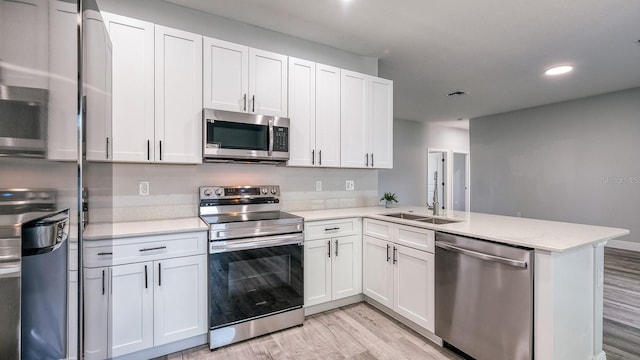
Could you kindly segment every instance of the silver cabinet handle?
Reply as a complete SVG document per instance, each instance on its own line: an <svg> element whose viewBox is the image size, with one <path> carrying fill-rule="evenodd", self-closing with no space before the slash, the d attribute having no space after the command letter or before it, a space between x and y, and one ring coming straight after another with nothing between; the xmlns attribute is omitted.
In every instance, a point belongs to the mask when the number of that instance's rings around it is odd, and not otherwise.
<svg viewBox="0 0 640 360"><path fill-rule="evenodd" d="M335 256L338 257L338 241L336 238L335 243Z"/></svg>
<svg viewBox="0 0 640 360"><path fill-rule="evenodd" d="M139 249L139 252L144 252L158 250L162 250L168 248L165 246L158 246L160 247L147 248Z"/></svg>
<svg viewBox="0 0 640 360"><path fill-rule="evenodd" d="M328 240L328 245L327 243L328 249L328 256L330 259L331 255L331 240Z"/></svg>
<svg viewBox="0 0 640 360"><path fill-rule="evenodd" d="M145 289L149 288L148 287L148 272L147 265L144 266L145 282Z"/></svg>
<svg viewBox="0 0 640 360"><path fill-rule="evenodd" d="M374 167L374 153L371 153L371 167Z"/></svg>
<svg viewBox="0 0 640 360"><path fill-rule="evenodd" d="M113 252L100 252L96 254L99 256L109 256L113 255Z"/></svg>
<svg viewBox="0 0 640 360"><path fill-rule="evenodd" d="M341 228L339 227L334 227L332 228L325 228L325 231L331 231L338 230Z"/></svg>
<svg viewBox="0 0 640 360"><path fill-rule="evenodd" d="M147 159L149 162L150 158L150 140L147 140Z"/></svg>
<svg viewBox="0 0 640 360"><path fill-rule="evenodd" d="M393 264L396 264L397 262L397 249L394 245L393 250Z"/></svg>
<svg viewBox="0 0 640 360"><path fill-rule="evenodd" d="M102 295L105 295L105 270L102 270Z"/></svg>
<svg viewBox="0 0 640 360"><path fill-rule="evenodd" d="M390 260L390 253L389 255L390 246L388 243L386 246L386 261L389 262Z"/></svg>
<svg viewBox="0 0 640 360"><path fill-rule="evenodd" d="M312 165L315 165L315 149L312 149Z"/></svg>
<svg viewBox="0 0 640 360"><path fill-rule="evenodd" d="M158 281L158 286L161 286L161 263L158 263L158 277L159 283Z"/></svg>
<svg viewBox="0 0 640 360"><path fill-rule="evenodd" d="M109 137L106 137L106 159L109 159Z"/></svg>
<svg viewBox="0 0 640 360"><path fill-rule="evenodd" d="M252 112L255 112L255 95L253 95L252 98Z"/></svg>
<svg viewBox="0 0 640 360"><path fill-rule="evenodd" d="M243 101L244 105L243 106L243 111L246 111L247 109L247 94L245 93L243 97Z"/></svg>
<svg viewBox="0 0 640 360"><path fill-rule="evenodd" d="M322 163L322 152L323 151L319 150L319 164L321 167Z"/></svg>
<svg viewBox="0 0 640 360"><path fill-rule="evenodd" d="M162 160L163 154L162 144L162 140L160 140L159 143L159 150L160 152L159 159Z"/></svg>
<svg viewBox="0 0 640 360"><path fill-rule="evenodd" d="M499 263L507 265L521 268L526 269L528 265L526 261L522 261L493 255L487 254L456 246L452 245L448 243L440 242L436 242L436 246L442 249L461 254L477 258L482 260Z"/></svg>
<svg viewBox="0 0 640 360"><path fill-rule="evenodd" d="M370 166L369 165L369 154L367 153L365 154L366 162L366 167Z"/></svg>

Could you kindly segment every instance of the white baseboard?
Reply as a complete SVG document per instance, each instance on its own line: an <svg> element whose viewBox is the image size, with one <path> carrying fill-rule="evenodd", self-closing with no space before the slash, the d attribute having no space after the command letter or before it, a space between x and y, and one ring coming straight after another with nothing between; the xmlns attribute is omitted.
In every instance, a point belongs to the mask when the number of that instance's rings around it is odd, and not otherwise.
<svg viewBox="0 0 640 360"><path fill-rule="evenodd" d="M305 316L308 316L323 312L345 306L361 302L365 299L362 294L358 294L353 296L320 304L304 307Z"/></svg>
<svg viewBox="0 0 640 360"><path fill-rule="evenodd" d="M613 239L615 240L609 240L606 245L606 247L611 248L626 250L636 251L640 252L640 243L638 242L625 241L621 240L617 240Z"/></svg>

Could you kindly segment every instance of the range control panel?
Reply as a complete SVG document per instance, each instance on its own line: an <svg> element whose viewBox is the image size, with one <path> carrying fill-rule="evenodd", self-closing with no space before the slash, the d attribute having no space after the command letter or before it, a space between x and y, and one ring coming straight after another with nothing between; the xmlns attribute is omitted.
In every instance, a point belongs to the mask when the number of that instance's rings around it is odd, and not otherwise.
<svg viewBox="0 0 640 360"><path fill-rule="evenodd" d="M267 197L270 198L278 198L280 195L280 190L278 185L262 185L260 186L237 186L231 187L209 186L200 187L199 192L200 200L223 199L258 199Z"/></svg>

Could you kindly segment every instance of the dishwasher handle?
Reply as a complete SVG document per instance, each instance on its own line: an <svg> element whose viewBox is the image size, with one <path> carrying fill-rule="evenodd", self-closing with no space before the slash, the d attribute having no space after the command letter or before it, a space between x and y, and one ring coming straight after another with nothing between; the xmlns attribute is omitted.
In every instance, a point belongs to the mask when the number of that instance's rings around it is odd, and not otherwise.
<svg viewBox="0 0 640 360"><path fill-rule="evenodd" d="M487 254L467 249L452 245L448 243L440 242L436 242L435 245L442 249L461 254L477 258L482 260L499 263L515 267L526 269L528 265L526 261L517 260L504 257Z"/></svg>

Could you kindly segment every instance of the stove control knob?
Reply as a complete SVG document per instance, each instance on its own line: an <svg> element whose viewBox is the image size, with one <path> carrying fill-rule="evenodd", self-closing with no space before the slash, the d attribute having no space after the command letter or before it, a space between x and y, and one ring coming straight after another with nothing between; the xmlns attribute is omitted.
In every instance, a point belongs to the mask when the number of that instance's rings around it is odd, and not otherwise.
<svg viewBox="0 0 640 360"><path fill-rule="evenodd" d="M264 187L266 188L261 188L261 192L264 196L265 195L268 193L268 188Z"/></svg>
<svg viewBox="0 0 640 360"><path fill-rule="evenodd" d="M46 200L50 198L50 194L46 192L40 192L39 195L40 198L44 200Z"/></svg>
<svg viewBox="0 0 640 360"><path fill-rule="evenodd" d="M273 187L272 189L271 187L271 194L276 195L277 192L277 188Z"/></svg>
<svg viewBox="0 0 640 360"><path fill-rule="evenodd" d="M203 193L204 193L205 196L211 196L213 192L212 189L208 188L206 188Z"/></svg>
<svg viewBox="0 0 640 360"><path fill-rule="evenodd" d="M224 194L224 190L222 188L218 188L215 190L215 194L218 196L222 196Z"/></svg>

